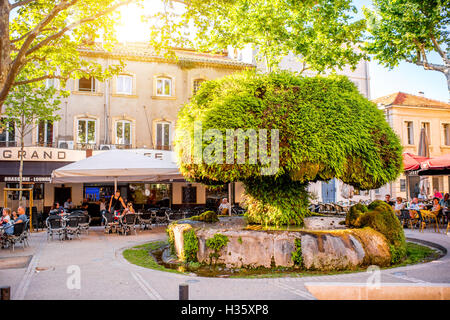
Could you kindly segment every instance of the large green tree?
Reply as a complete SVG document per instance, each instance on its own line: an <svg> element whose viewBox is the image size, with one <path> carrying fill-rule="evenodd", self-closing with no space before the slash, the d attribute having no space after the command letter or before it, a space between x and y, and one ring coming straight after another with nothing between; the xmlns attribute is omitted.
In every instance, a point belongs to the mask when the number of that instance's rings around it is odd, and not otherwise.
<svg viewBox="0 0 450 320"><path fill-rule="evenodd" d="M376 59L389 68L397 66L399 62L404 61L415 64L427 70L437 71L444 74L450 91L450 40L449 36L450 16L450 0L373 0L374 10L365 9L364 12L368 22L369 37L366 46L367 53L374 54ZM429 58L431 53L436 53L443 63L432 63Z"/></svg>
<svg viewBox="0 0 450 320"><path fill-rule="evenodd" d="M202 50L219 51L230 45L240 49L248 45L256 51L258 60L266 65L269 71L276 68L281 58L291 52L298 56L304 70L309 69L322 72L326 69L341 68L345 65L355 66L364 55L358 48L365 25L363 20L354 21L351 14L356 13L356 8L351 4L351 0L196 0L172 2L184 2L184 11L175 5L173 10L168 4L165 10L154 17L160 23L154 23L151 41L156 48L166 47L170 45L188 45ZM192 36L186 36L184 27L194 31Z"/></svg>
<svg viewBox="0 0 450 320"><path fill-rule="evenodd" d="M326 181L335 177L360 189L371 189L378 188L397 178L402 168L402 149L399 139L385 120L383 113L371 102L359 93L355 85L344 76L314 77L302 77L286 72L276 72L265 74L246 72L203 83L199 91L190 102L180 110L177 123L175 148L181 161L180 169L184 176L191 180L211 185L239 181L243 182L247 195L248 217L251 222L273 224L302 224L304 216L308 214L308 195L306 189L309 182L318 180Z"/></svg>
<svg viewBox="0 0 450 320"><path fill-rule="evenodd" d="M4 103L10 91L15 86L42 81L46 79L57 78L63 83L71 77L94 76L100 79L110 76L120 68L120 64L105 69L93 60L87 61L80 58L80 47L93 48L95 41L101 39L106 48L114 42L114 24L118 17L117 9L135 0L0 0L0 108Z"/></svg>

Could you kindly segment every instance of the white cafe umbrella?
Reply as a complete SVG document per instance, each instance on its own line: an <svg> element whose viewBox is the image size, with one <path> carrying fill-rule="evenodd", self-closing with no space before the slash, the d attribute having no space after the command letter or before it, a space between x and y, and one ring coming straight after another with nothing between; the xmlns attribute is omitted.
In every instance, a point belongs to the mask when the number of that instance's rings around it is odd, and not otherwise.
<svg viewBox="0 0 450 320"><path fill-rule="evenodd" d="M167 159L155 159L132 151L124 150L110 150L70 164L52 171L52 183L79 183L102 182L114 182L117 189L117 181L129 182L134 181L158 181L170 179L184 179L181 174L175 161L167 157Z"/></svg>

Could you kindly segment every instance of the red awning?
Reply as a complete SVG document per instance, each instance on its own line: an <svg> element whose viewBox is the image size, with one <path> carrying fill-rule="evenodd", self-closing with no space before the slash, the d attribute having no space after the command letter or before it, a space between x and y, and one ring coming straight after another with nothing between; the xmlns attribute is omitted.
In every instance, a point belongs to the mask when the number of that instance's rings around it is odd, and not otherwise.
<svg viewBox="0 0 450 320"><path fill-rule="evenodd" d="M421 163L421 168L426 170L429 169L433 170L446 169L450 169L450 153L437 157L426 160Z"/></svg>
<svg viewBox="0 0 450 320"><path fill-rule="evenodd" d="M403 162L404 170L406 171L419 170L421 166L420 167L421 162L428 160L430 158L418 156L410 153L403 153Z"/></svg>

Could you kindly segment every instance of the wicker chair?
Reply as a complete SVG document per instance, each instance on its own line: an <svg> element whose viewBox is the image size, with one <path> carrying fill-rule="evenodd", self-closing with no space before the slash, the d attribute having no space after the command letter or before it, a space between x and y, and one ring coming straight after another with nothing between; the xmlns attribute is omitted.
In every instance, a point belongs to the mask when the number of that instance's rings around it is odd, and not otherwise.
<svg viewBox="0 0 450 320"><path fill-rule="evenodd" d="M105 233L109 233L116 232L118 228L119 224L114 220L114 216L111 212L105 211L103 215L103 217L105 224Z"/></svg>
<svg viewBox="0 0 450 320"><path fill-rule="evenodd" d="M132 213L128 213L121 217L119 225L119 231L122 235L126 235L127 234L133 230L136 236L137 234L136 227L135 227L137 219L137 215Z"/></svg>
<svg viewBox="0 0 450 320"><path fill-rule="evenodd" d="M65 228L66 234L68 237L72 237L69 239L73 239L74 236L77 236L79 238L80 238L80 234L81 232L79 224L79 217L77 216L70 216L66 219L65 224Z"/></svg>
<svg viewBox="0 0 450 320"><path fill-rule="evenodd" d="M153 229L151 228L152 222L152 213L147 211L143 213L138 216L138 222L140 230L144 229Z"/></svg>
<svg viewBox="0 0 450 320"><path fill-rule="evenodd" d="M24 249L26 244L26 240L25 239L24 234L26 231L26 222L21 222L23 223L17 223L13 225L11 225L11 228L15 228L12 235L6 235L6 244L14 251L16 242L17 243L22 243Z"/></svg>
<svg viewBox="0 0 450 320"><path fill-rule="evenodd" d="M53 241L53 235L58 235L60 241L61 240L63 239L60 237L65 235L65 222L63 218L59 216L55 215L51 215L46 219L47 233L47 241L50 237Z"/></svg>

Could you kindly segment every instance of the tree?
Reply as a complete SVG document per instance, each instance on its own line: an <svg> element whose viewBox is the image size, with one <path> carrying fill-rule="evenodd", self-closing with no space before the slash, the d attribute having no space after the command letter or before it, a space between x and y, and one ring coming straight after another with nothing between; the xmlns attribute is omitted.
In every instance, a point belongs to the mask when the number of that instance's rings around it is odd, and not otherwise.
<svg viewBox="0 0 450 320"><path fill-rule="evenodd" d="M363 190L377 188L397 178L402 170L402 149L399 139L385 120L383 113L371 102L359 93L355 85L344 76L314 77L301 77L285 71L266 74L247 72L205 82L191 101L179 111L176 133L175 148L180 160L180 171L189 180L214 186L235 181L243 182L247 198L247 216L250 222L280 225L293 224L302 225L304 216L308 215L308 194L306 189L309 182L318 181L327 181L335 177L348 184Z"/></svg>
<svg viewBox="0 0 450 320"><path fill-rule="evenodd" d="M220 51L230 45L240 49L249 44L257 51L258 61L265 62L268 71L276 68L282 57L291 52L298 56L303 66L303 71L309 69L322 72L326 69L341 68L345 65L355 66L365 55L358 49L365 24L363 20L351 21L351 12L356 13L356 8L351 5L351 0L278 0L272 1L238 0L229 1L217 0L191 0L185 1L185 11L179 15L180 8L167 6L165 10L153 17L158 23L154 23L151 40L151 44L156 48L165 49L170 45L191 46L204 51ZM188 27L195 31L193 36L185 36L183 30Z"/></svg>
<svg viewBox="0 0 450 320"><path fill-rule="evenodd" d="M53 87L46 88L42 83L30 83L14 87L8 96L5 102L2 123L2 129L12 131L20 142L20 155L19 178L19 188L22 188L23 184L24 138L32 132L41 121L51 122L60 120L60 115L55 114L59 109L60 101L56 95L56 89ZM22 190L19 193L19 199L22 199ZM8 125L13 123L14 126Z"/></svg>
<svg viewBox="0 0 450 320"><path fill-rule="evenodd" d="M118 16L116 9L137 0L15 0L10 3L8 0L0 0L0 107L2 106L11 89L16 86L54 78L61 80L63 83L72 76L79 77L94 76L101 80L115 74L122 66L116 65L105 68L94 61L87 61L80 58L79 48L92 49L96 47L95 40L101 39L106 48L110 48L114 40L114 23Z"/></svg>
<svg viewBox="0 0 450 320"><path fill-rule="evenodd" d="M384 65L390 68L395 67L402 60L422 67L426 70L433 70L443 73L447 80L447 84L450 92L450 40L449 36L450 14L450 0L373 0L374 10L364 10L368 25L369 36L365 47L368 53L372 54ZM442 60L442 65L429 62L429 55L433 52L437 53Z"/></svg>

